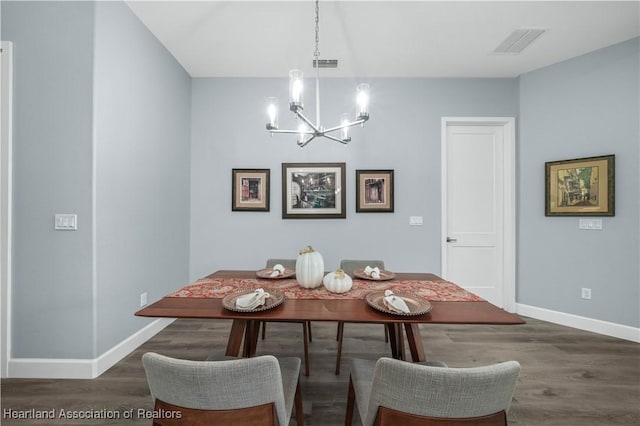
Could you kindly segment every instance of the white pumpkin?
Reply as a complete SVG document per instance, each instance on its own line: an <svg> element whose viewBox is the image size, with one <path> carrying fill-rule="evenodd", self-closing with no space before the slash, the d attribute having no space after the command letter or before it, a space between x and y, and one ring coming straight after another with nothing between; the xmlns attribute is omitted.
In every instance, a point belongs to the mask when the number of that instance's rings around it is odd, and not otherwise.
<svg viewBox="0 0 640 426"><path fill-rule="evenodd" d="M323 280L323 284L326 289L331 292L338 293L343 293L349 291L352 287L353 283L352 278L341 269L337 269L336 271L328 273Z"/></svg>
<svg viewBox="0 0 640 426"><path fill-rule="evenodd" d="M305 288L314 288L319 287L322 283L324 272L324 263L322 255L314 250L310 245L307 248L300 251L296 261L296 279L300 285Z"/></svg>

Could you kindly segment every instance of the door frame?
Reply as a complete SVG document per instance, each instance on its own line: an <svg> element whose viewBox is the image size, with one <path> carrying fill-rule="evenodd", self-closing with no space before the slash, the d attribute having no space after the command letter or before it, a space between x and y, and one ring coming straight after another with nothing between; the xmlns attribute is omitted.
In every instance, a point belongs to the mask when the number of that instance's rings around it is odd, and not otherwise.
<svg viewBox="0 0 640 426"><path fill-rule="evenodd" d="M516 308L515 298L516 288L516 200L515 193L516 187L515 176L515 145L516 137L514 117L442 117L441 122L441 273L446 280L448 274L447 267L447 206L447 128L451 126L502 126L504 131L504 142L503 187L503 237L502 241L503 247L502 265L503 287L503 308L510 312L515 312Z"/></svg>
<svg viewBox="0 0 640 426"><path fill-rule="evenodd" d="M9 362L11 354L11 263L12 246L11 244L12 218L12 134L13 64L13 46L11 42L2 41L0 45L0 75L2 80L0 84L0 127L1 131L0 138L0 319L1 323L0 342L2 349L0 356L0 377L4 378L9 377Z"/></svg>

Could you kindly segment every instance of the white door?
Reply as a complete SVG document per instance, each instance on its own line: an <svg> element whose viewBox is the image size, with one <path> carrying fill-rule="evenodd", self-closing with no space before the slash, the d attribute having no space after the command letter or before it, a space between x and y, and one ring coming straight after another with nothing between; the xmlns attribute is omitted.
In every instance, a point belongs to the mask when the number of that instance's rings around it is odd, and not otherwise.
<svg viewBox="0 0 640 426"><path fill-rule="evenodd" d="M443 277L467 289L495 305L511 311L515 310L515 259L514 148L514 120L510 118L442 118L442 202L443 212L442 271Z"/></svg>
<svg viewBox="0 0 640 426"><path fill-rule="evenodd" d="M1 330L0 377L8 377L8 364L10 353L10 321L11 315L10 311L11 251L11 160L12 84L12 43L2 41L0 47L0 183L0 316Z"/></svg>

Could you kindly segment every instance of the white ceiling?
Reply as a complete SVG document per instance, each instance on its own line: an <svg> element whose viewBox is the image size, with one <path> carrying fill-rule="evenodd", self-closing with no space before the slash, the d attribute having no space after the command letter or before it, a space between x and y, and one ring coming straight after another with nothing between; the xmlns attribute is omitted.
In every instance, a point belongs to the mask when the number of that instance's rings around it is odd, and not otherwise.
<svg viewBox="0 0 640 426"><path fill-rule="evenodd" d="M320 0L320 59L339 59L339 68L322 70L322 77L511 77L626 40L640 35L640 1L496 1L348 1ZM315 5L312 0L293 1L128 1L130 8L193 77L285 77L291 68L300 68L307 73L313 73ZM519 55L500 55L491 53L512 31L524 27L544 28L548 30Z"/></svg>

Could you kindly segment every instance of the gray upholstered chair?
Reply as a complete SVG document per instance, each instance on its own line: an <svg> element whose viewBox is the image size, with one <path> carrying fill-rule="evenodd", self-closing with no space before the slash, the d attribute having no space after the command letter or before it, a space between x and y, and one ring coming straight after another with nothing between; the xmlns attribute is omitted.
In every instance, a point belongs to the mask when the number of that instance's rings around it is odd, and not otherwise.
<svg viewBox="0 0 640 426"><path fill-rule="evenodd" d="M356 269L363 269L369 266L373 268L377 267L381 269L385 268L383 260L363 260L345 259L340 261L340 269L341 269L350 276L353 277L353 271ZM336 359L335 375L339 375L340 371L341 357L344 328L344 322L340 321L338 324L337 335L336 339L338 343ZM384 326L384 330L385 342L388 342L388 332L386 326Z"/></svg>
<svg viewBox="0 0 640 426"><path fill-rule="evenodd" d="M187 425L227 425L231 424L274 425L289 425L294 401L297 424L303 424L304 420L299 382L300 358L285 358L277 359L270 355L221 361L195 361L176 359L150 352L143 355L142 360L146 373L148 385L155 404L154 409L158 414L174 413L170 416L158 416L152 424L160 426ZM180 416L174 414L180 411Z"/></svg>
<svg viewBox="0 0 640 426"><path fill-rule="evenodd" d="M279 259L275 258L273 259L268 259L266 263L266 268L271 268L277 264L281 264L283 267L293 269L295 270L296 264L296 259Z"/></svg>
<svg viewBox="0 0 640 426"><path fill-rule="evenodd" d="M365 360L352 360L345 425L352 425L354 403L356 403L363 426L380 425L438 425L457 424L506 425L506 415L514 393L520 368L519 362L511 361L487 366L467 368L445 368L418 364L387 358L381 358L377 361Z"/></svg>
<svg viewBox="0 0 640 426"><path fill-rule="evenodd" d="M369 266L373 268L377 267L380 269L384 269L384 261L380 260L361 260L345 259L340 261L340 269L341 269L351 276L352 276L354 269L363 269Z"/></svg>
<svg viewBox="0 0 640 426"><path fill-rule="evenodd" d="M303 327L304 361L305 369L305 375L309 376L310 371L309 354L308 344L312 341L311 326L310 321L291 321L301 323ZM277 264L281 264L285 268L295 269L296 265L296 259L280 259L275 258L271 259L268 259L266 263L266 268L271 268ZM266 322L262 322L262 339L265 340L266 330Z"/></svg>

